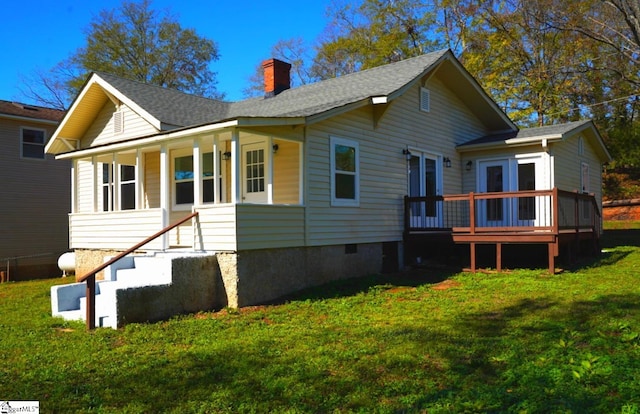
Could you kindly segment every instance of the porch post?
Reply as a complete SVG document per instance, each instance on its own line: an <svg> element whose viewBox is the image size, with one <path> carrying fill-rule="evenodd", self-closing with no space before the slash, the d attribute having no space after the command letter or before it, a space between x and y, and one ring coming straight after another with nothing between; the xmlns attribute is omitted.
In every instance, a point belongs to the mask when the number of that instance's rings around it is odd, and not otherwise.
<svg viewBox="0 0 640 414"><path fill-rule="evenodd" d="M171 173L168 149L166 144L162 144L160 150L160 195L161 221L161 228L167 227L169 223L170 193L170 175ZM167 233L164 233L161 237L161 244L163 249L168 249L169 245L169 241Z"/></svg>
<svg viewBox="0 0 640 414"><path fill-rule="evenodd" d="M273 137L269 137L268 140L267 154L268 168L268 172L266 172L267 185L267 203L271 205L273 202L273 177L275 156L273 149Z"/></svg>
<svg viewBox="0 0 640 414"><path fill-rule="evenodd" d="M78 160L73 158L71 169L71 213L77 213L77 190L76 188L77 182Z"/></svg>
<svg viewBox="0 0 640 414"><path fill-rule="evenodd" d="M142 192L143 186L142 179L143 175L144 165L143 155L139 147L136 151L136 159L135 163L136 165L134 175L135 173L135 209L140 209L144 208L143 204Z"/></svg>
<svg viewBox="0 0 640 414"><path fill-rule="evenodd" d="M92 156L91 160L92 168L92 212L98 212L98 168L96 156Z"/></svg>
<svg viewBox="0 0 640 414"><path fill-rule="evenodd" d="M200 140L196 138L193 142L193 155L194 183L193 181L194 189L194 205L197 206L201 205L203 201L202 194L202 160L200 148Z"/></svg>
<svg viewBox="0 0 640 414"><path fill-rule="evenodd" d="M239 133L237 129L232 129L231 150L231 202L235 204L240 203L240 193L241 195L240 186L240 162L241 158L239 140Z"/></svg>
<svg viewBox="0 0 640 414"><path fill-rule="evenodd" d="M219 145L219 135L215 133L213 143L213 182L214 200L214 204L219 204L221 200L220 201L219 195L221 194L220 183L220 160L219 156L220 152Z"/></svg>

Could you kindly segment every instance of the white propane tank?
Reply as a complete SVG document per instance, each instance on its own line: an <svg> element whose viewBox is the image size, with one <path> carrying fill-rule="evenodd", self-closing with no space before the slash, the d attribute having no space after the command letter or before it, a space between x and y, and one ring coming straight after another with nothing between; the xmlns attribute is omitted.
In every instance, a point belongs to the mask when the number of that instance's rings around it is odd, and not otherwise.
<svg viewBox="0 0 640 414"><path fill-rule="evenodd" d="M69 274L75 274L75 252L66 252L59 257L58 262L58 266L63 273L63 276L67 276Z"/></svg>

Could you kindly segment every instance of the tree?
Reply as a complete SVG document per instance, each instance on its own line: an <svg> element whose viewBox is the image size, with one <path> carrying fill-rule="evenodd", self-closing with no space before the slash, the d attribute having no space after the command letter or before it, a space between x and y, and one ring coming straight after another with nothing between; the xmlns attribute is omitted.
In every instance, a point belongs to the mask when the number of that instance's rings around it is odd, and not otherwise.
<svg viewBox="0 0 640 414"><path fill-rule="evenodd" d="M36 77L38 84L29 88L27 95L39 102L62 102L67 106L83 84L88 73L92 71L102 71L134 80L205 96L221 98L223 94L217 93L215 74L208 68L211 62L218 59L218 48L214 41L198 36L195 30L182 28L175 17L166 12L162 13L151 9L151 0L142 0L138 2L124 0L119 9L101 11L98 16L91 21L85 32L86 38L86 45L76 51L68 58L48 72L41 72Z"/></svg>
<svg viewBox="0 0 640 414"><path fill-rule="evenodd" d="M359 4L349 3L335 5L331 13L333 17L326 30L312 67L312 73L316 78L325 79L417 56L441 47L443 43L440 38L432 38L437 16L435 5L416 0L363 0Z"/></svg>

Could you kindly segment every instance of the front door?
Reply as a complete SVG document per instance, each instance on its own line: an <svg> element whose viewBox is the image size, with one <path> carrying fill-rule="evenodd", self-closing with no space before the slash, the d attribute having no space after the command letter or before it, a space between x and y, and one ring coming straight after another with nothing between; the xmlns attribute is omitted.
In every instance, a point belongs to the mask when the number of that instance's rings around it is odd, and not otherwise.
<svg viewBox="0 0 640 414"><path fill-rule="evenodd" d="M267 143L264 141L245 144L241 145L242 161L242 201L246 203L268 203L268 164Z"/></svg>
<svg viewBox="0 0 640 414"><path fill-rule="evenodd" d="M510 187L509 176L509 164L508 160L480 161L479 191L483 193L498 193L508 191ZM506 226L509 219L509 215L508 200L503 198L494 198L490 199L482 200L478 203L478 213L477 220L479 226L495 227Z"/></svg>
<svg viewBox="0 0 640 414"><path fill-rule="evenodd" d="M442 195L442 175L440 157L426 152L420 153L416 151L412 151L412 155L409 164L409 196L414 197L424 196L429 197ZM438 201L434 198L428 198L426 201L418 204L414 203L411 210L411 224L413 227L442 228L442 202Z"/></svg>
<svg viewBox="0 0 640 414"><path fill-rule="evenodd" d="M478 191L494 193L549 189L545 177L543 165L543 158L536 156L502 160L481 161L479 174ZM498 198L482 200L478 204L478 225L491 227L510 226L536 226L545 225L550 219L550 198L546 196L534 196L536 197Z"/></svg>

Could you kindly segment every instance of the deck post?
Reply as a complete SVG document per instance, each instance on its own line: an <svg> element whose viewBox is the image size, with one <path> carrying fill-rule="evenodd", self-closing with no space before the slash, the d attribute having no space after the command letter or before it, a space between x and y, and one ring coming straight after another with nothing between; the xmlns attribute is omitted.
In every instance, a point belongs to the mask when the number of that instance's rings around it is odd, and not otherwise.
<svg viewBox="0 0 640 414"><path fill-rule="evenodd" d="M86 279L86 325L88 330L92 330L95 329L95 291L95 281L96 275L92 274L89 278Z"/></svg>
<svg viewBox="0 0 640 414"><path fill-rule="evenodd" d="M474 273L476 272L476 243L472 242L470 244L470 264L471 272Z"/></svg>
<svg viewBox="0 0 640 414"><path fill-rule="evenodd" d="M502 268L502 244L500 243L496 243L496 268L497 272L501 272Z"/></svg>
<svg viewBox="0 0 640 414"><path fill-rule="evenodd" d="M470 234L474 234L475 232L476 221L475 214L475 202L474 193L470 191L469 196L469 216L470 224L469 222L470 230Z"/></svg>
<svg viewBox="0 0 640 414"><path fill-rule="evenodd" d="M548 243L548 264L549 268L548 269L550 274L555 274L555 243Z"/></svg>

